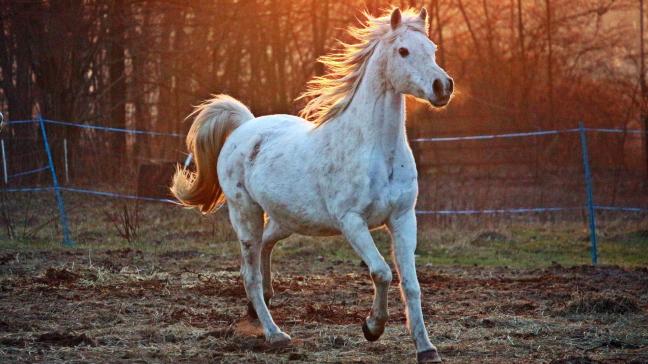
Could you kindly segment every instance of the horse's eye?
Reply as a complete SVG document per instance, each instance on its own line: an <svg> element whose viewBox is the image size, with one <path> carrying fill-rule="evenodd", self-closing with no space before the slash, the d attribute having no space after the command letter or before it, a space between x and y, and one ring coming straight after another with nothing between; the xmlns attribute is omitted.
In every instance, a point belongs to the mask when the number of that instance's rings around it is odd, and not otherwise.
<svg viewBox="0 0 648 364"><path fill-rule="evenodd" d="M398 49L399 54L403 57L407 57L409 54L409 50L406 48L401 47L401 48Z"/></svg>

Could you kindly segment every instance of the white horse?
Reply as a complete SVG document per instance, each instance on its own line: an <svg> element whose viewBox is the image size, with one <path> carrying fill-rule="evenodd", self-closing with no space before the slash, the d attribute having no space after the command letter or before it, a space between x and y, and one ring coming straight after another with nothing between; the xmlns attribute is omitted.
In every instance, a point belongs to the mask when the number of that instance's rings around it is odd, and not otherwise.
<svg viewBox="0 0 648 364"><path fill-rule="evenodd" d="M416 166L405 132L405 93L426 100L438 108L448 104L453 91L453 80L435 62L436 45L427 37L427 11L401 11L396 8L387 16L376 18L367 15L365 27L349 30L357 44L343 44L343 52L320 58L327 67L329 73L311 81L304 96L310 100L299 117L287 115L272 115L255 118L245 105L228 96L219 95L197 107L194 121L187 138L188 147L195 159L196 173L190 173L179 168L173 180L172 192L183 205L197 208L206 213L217 209L227 200L230 219L240 242L242 257L241 273L249 302L249 312L259 318L267 342L278 345L288 344L292 339L275 324L267 306L273 294L271 278L271 253L275 243L294 232L306 235L324 235L343 234L368 267L375 289L372 308L362 327L365 337L370 341L378 340L388 318L387 293L393 274L371 238L370 229L387 226L393 239L393 256L400 278L400 287L406 306L407 325L415 343L418 362L439 362L440 358L426 331L421 306L421 293L416 274L414 253L417 242L417 223L414 209L418 191Z"/></svg>

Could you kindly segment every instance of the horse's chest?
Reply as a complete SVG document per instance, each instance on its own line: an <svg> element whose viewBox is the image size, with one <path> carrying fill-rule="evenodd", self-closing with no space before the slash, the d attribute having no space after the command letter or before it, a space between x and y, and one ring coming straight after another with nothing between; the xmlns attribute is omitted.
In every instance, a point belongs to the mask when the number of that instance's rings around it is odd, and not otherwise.
<svg viewBox="0 0 648 364"><path fill-rule="evenodd" d="M416 200L417 190L416 172L414 167L402 161L393 163L384 163L368 171L365 186L367 193L364 200L360 201L357 207L364 215L369 225L374 226L382 225L391 214L396 210L400 210L412 207Z"/></svg>

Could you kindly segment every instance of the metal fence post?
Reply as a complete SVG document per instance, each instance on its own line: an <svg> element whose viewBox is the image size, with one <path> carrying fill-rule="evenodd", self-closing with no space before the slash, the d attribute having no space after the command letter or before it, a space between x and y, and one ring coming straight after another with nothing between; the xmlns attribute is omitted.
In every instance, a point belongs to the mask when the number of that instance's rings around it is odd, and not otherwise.
<svg viewBox="0 0 648 364"><path fill-rule="evenodd" d="M68 152L67 141L66 137L63 141L64 153L64 161L65 179L65 183L68 184L69 184L69 175L68 156Z"/></svg>
<svg viewBox="0 0 648 364"><path fill-rule="evenodd" d="M67 246L72 246L74 243L71 238L70 233L67 216L65 210L64 203L60 189L56 172L48 140L44 121L40 113L38 116L38 120L42 135L44 146L48 160L50 172L51 172L56 200L58 206L60 217L60 222L63 233L63 243Z"/></svg>
<svg viewBox="0 0 648 364"><path fill-rule="evenodd" d="M184 167L185 169L188 168L192 161L193 157L192 153L189 153L186 159L185 158Z"/></svg>
<svg viewBox="0 0 648 364"><path fill-rule="evenodd" d="M0 142L2 156L3 168L3 175L4 185L8 184L8 174L7 161L4 138Z"/></svg>
<svg viewBox="0 0 648 364"><path fill-rule="evenodd" d="M595 208L593 198L593 193L592 176L591 174L586 132L583 122L579 122L579 130L582 154L583 167L584 171L584 178L586 194L586 205L588 213L591 247L591 252L592 264L596 265L598 260L597 251L596 217L595 212Z"/></svg>

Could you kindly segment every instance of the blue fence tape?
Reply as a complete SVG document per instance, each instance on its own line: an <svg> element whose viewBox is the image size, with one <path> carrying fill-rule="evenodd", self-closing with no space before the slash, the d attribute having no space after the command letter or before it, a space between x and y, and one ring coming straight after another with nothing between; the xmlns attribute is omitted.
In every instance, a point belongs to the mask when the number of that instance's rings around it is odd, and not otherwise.
<svg viewBox="0 0 648 364"><path fill-rule="evenodd" d="M486 140L512 138L524 137L543 136L562 134L579 132L580 128L572 128L570 129L552 130L528 132L511 133L484 135L449 137L418 138L410 139L410 142L438 142L461 141L482 140ZM617 133L638 134L643 134L643 130L633 129L622 129L600 128L585 128L585 131L592 132Z"/></svg>
<svg viewBox="0 0 648 364"><path fill-rule="evenodd" d="M70 122L50 120L45 119L45 122L50 124L75 127L87 129L100 130L115 132L120 132L130 134L161 136L184 137L186 136L184 134L164 132L151 131L131 129L110 127L101 126L89 124L83 124Z"/></svg>
<svg viewBox="0 0 648 364"><path fill-rule="evenodd" d="M1 124L0 125L5 126L25 124L31 124L39 122L36 120L13 120L11 121L6 121Z"/></svg>
<svg viewBox="0 0 648 364"><path fill-rule="evenodd" d="M96 195L100 196L111 197L126 199L138 200L158 202L163 202L167 203L178 204L178 202L174 200L170 199L166 199L140 196L124 194L110 192L104 191L99 191L74 187L61 187L60 189L64 191Z"/></svg>
<svg viewBox="0 0 648 364"><path fill-rule="evenodd" d="M524 137L543 136L579 132L578 128L525 132L497 134L449 137L419 138L411 139L410 142L439 142L471 140L485 140L503 138L511 138ZM185 134L142 130L124 128L108 127L99 125L70 122L45 119L44 123L66 126L77 127L87 129L100 130L114 132L121 132L131 134L162 136L185 137ZM614 133L637 134L644 134L645 132L639 129L603 128L585 128L585 131L591 132ZM12 125L36 123L38 120L13 120L2 123L5 125Z"/></svg>
<svg viewBox="0 0 648 364"><path fill-rule="evenodd" d="M562 130L554 130L540 131L530 132L508 133L502 134L482 135L470 136L448 137L421 138L411 139L410 142L445 142L452 141L475 140L485 140L503 138L512 138L523 137L540 136L553 135L565 133L570 133L577 132L579 129L564 129Z"/></svg>
<svg viewBox="0 0 648 364"><path fill-rule="evenodd" d="M483 135L448 137L422 138L411 139L410 142L438 142L484 140L489 140L503 138L510 138L544 136L579 132L578 128L553 130ZM579 207L574 208L566 207L548 207L546 208L521 208L499 209L469 210L418 210L416 214L427 215L464 215L487 214L517 213L552 212L583 209ZM42 120L46 123L57 125L76 127L87 129L142 135L185 137L184 134L110 127L88 124L51 120ZM176 200L146 197L71 187L59 187L64 191L97 195L102 196L138 200L170 203L177 204ZM639 134L643 134L645 131L633 129L596 128L584 128L589 132ZM648 212L648 208L607 206L595 206L596 210L638 212ZM54 187L28 187L26 188L11 188L1 189L5 192L28 192L51 191ZM39 120L13 120L2 123L5 125L14 125L35 123ZM39 172L48 169L48 167L41 168L12 175L10 178ZM191 154L184 163L191 160Z"/></svg>
<svg viewBox="0 0 648 364"><path fill-rule="evenodd" d="M6 193L23 192L45 192L52 191L54 188L50 186L46 186L48 187L33 187L11 188L6 188L0 189L0 192Z"/></svg>
<svg viewBox="0 0 648 364"><path fill-rule="evenodd" d="M8 175L7 178L14 178L22 176L24 176L37 173L44 171L49 170L49 166L44 166L39 168L27 171L17 173L12 175Z"/></svg>
<svg viewBox="0 0 648 364"><path fill-rule="evenodd" d="M585 128L585 131L590 132L614 133L629 134L644 134L644 131L637 129L626 129L604 128Z"/></svg>
<svg viewBox="0 0 648 364"><path fill-rule="evenodd" d="M607 206L596 205L593 207L597 210L612 211L634 212L647 212L648 214L648 208L632 207Z"/></svg>
<svg viewBox="0 0 648 364"><path fill-rule="evenodd" d="M546 207L544 208L519 208L497 209L471 210L417 210L416 213L422 215L465 215L488 214L517 213L553 212L583 209L580 207Z"/></svg>
<svg viewBox="0 0 648 364"><path fill-rule="evenodd" d="M471 210L417 210L416 213L420 215L465 215L488 214L513 213L530 213L551 212L574 211L583 209L585 207L547 207L545 208L519 208L497 209ZM89 194L103 196L148 201L169 203L178 205L177 201L170 199L155 198L101 191L72 187L60 187L60 190L70 192ZM596 210L629 212L648 213L648 208L615 206L608 206L594 205ZM8 188L0 189L0 192L45 192L53 190L53 187L26 187L24 188Z"/></svg>

